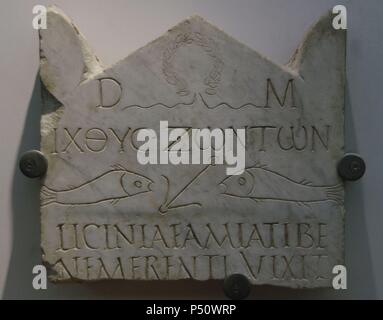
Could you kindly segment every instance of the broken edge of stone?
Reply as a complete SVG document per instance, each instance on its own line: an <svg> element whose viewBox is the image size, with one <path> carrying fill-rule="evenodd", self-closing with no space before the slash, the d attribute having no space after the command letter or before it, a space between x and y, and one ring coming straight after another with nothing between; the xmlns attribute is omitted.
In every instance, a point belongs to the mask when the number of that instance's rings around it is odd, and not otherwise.
<svg viewBox="0 0 383 320"><path fill-rule="evenodd" d="M83 36L73 22L60 9L55 6L49 6L47 10L47 29L39 29L40 43L40 74L42 82L48 91L58 100L63 104L65 100L65 95L72 91L76 86L102 72L105 68L92 50ZM339 66L332 56L323 56L323 46L331 46L333 39L339 37L344 39L340 42L345 42L346 36L346 30L335 30L332 26L333 14L329 10L310 29L288 63L284 66L278 65L280 67L286 67L292 71L297 72L302 78L315 66L315 62L319 59L324 60L331 65ZM194 15L169 30L168 32L191 20L197 20L215 27L198 15ZM145 47L150 45L153 41L148 44ZM250 48L253 52L257 52ZM263 58L267 59L258 53Z"/></svg>

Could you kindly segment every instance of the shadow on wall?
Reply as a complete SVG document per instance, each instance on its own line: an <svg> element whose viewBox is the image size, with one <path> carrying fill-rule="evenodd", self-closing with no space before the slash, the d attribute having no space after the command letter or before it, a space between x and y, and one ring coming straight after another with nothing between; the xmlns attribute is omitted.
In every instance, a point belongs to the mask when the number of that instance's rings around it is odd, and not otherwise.
<svg viewBox="0 0 383 320"><path fill-rule="evenodd" d="M39 197L40 181L26 178L20 173L17 162L15 165L12 191L13 229L12 253L3 296L4 299L150 299L224 299L223 281L210 281L202 282L186 280L178 281L102 281L94 283L58 284L48 283L48 290L34 290L32 286L32 270L33 266L41 263ZM353 245L346 248L347 261L353 268L349 270L349 290L342 292L336 292L331 289L297 290L267 286L259 286L254 288L250 299L320 299L356 297L367 298L375 289L372 273L367 231L363 213L362 187L360 183L347 186L347 217L346 242ZM18 151L18 159L23 152L33 149L39 149L40 138L41 88L39 77L37 75L33 92L28 109L21 141ZM346 111L349 119L347 131L347 141L355 141L353 122L349 98ZM360 277L357 270L366 270L371 272ZM357 150L355 145L350 144L348 150Z"/></svg>
<svg viewBox="0 0 383 320"><path fill-rule="evenodd" d="M376 299L377 293L372 264L366 215L369 213L365 210L363 188L364 180L368 180L368 176L372 173L368 169L368 162L366 162L367 168L365 176L359 181L346 183L345 187L345 207L346 211L345 224L345 258L348 275L348 289L345 293L345 298L350 297L354 299ZM355 121L353 113L353 106L348 83L346 80L345 105L345 153L358 153L357 137L357 133L355 129Z"/></svg>

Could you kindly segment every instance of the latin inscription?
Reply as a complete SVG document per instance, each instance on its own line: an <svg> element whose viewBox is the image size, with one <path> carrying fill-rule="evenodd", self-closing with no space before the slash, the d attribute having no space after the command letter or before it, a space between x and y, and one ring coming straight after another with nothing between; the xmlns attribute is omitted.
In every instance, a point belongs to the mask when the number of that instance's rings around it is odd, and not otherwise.
<svg viewBox="0 0 383 320"><path fill-rule="evenodd" d="M240 263L250 278L268 277L270 281L288 277L293 280L326 279L324 275L314 272L310 266L314 264L326 266L328 259L326 255L328 227L326 223L315 223L268 222L251 224L230 222L218 226L210 224L202 225L175 223L167 226L123 223L111 224L61 224L57 226L57 246L55 251L60 254L66 253L70 259L60 258L55 264L55 268L64 278L81 277L88 279L122 279L126 278L152 280L165 280L173 278L174 276L193 279L207 279L229 275L234 262ZM113 264L105 263L104 258L98 255L99 252L111 253ZM188 255L188 249L197 247L198 254ZM232 254L220 253L235 249ZM259 254L253 255L254 250L258 250ZM139 252L131 256L129 252ZM214 255L211 250L217 250ZM281 249L286 254L281 254Z"/></svg>

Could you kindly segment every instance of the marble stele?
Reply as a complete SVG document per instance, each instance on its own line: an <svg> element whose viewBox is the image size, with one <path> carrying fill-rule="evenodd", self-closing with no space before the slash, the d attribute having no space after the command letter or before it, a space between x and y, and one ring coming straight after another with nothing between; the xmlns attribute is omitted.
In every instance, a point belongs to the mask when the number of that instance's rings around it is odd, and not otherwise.
<svg viewBox="0 0 383 320"><path fill-rule="evenodd" d="M331 287L333 266L344 263L344 186L336 171L336 164L343 155L344 133L345 31L332 29L332 14L325 15L309 31L288 64L279 66L236 40L198 16L193 16L176 25L162 36L109 67L103 66L72 22L57 7L49 7L47 14L47 29L40 30L40 73L43 84L44 107L41 122L41 150L48 159L49 167L41 188L41 239L44 261L51 269L51 281L90 281L108 279L170 280L185 279L223 279L230 274L241 273L247 276L251 283L291 287ZM241 175L226 176L226 165L208 165L138 164L137 151L140 145L136 134L143 128L158 130L160 121L167 121L170 128L184 128L187 135L193 128L245 129L246 168Z"/></svg>

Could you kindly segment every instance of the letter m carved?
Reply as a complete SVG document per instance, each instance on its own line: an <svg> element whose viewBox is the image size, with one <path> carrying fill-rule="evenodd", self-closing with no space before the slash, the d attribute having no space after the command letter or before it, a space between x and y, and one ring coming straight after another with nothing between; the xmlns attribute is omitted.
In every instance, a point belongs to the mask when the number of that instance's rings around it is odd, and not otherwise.
<svg viewBox="0 0 383 320"><path fill-rule="evenodd" d="M270 101L272 96L274 96L280 107L284 108L286 105L287 98L290 97L289 101L291 102L290 108L296 108L294 96L294 79L290 79L287 83L282 98L281 97L278 93L271 79L267 79L267 88L266 103L265 108L270 108Z"/></svg>

